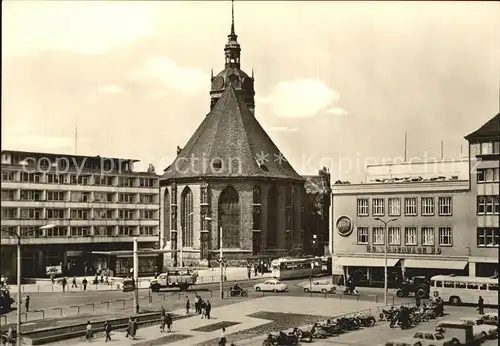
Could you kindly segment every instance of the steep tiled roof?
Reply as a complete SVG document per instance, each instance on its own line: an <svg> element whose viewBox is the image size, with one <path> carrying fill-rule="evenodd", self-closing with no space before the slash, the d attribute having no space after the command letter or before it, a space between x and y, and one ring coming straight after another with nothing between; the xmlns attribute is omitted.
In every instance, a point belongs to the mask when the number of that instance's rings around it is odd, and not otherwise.
<svg viewBox="0 0 500 346"><path fill-rule="evenodd" d="M174 161L165 171L162 180L203 177L254 178L267 178L290 179L301 181L305 180L299 175L295 171L283 156L231 84L226 89L212 110L203 121ZM221 168L214 167L213 163L219 163Z"/></svg>
<svg viewBox="0 0 500 346"><path fill-rule="evenodd" d="M500 137L500 113L499 113L487 122L477 130L473 132L465 137L466 140L471 141L482 139L492 139Z"/></svg>

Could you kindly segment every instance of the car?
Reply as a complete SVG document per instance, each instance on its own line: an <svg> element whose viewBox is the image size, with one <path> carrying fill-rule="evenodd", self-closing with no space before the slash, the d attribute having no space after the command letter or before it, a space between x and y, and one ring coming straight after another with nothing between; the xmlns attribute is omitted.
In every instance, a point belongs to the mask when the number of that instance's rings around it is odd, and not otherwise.
<svg viewBox="0 0 500 346"><path fill-rule="evenodd" d="M423 342L420 340L415 339L410 337L403 337L405 338L401 338L389 341L381 345L382 346L424 346Z"/></svg>
<svg viewBox="0 0 500 346"><path fill-rule="evenodd" d="M255 290L258 291L263 291L280 292L284 292L288 290L288 286L287 285L282 283L278 280L274 279L269 279L271 280L266 280L265 282L254 285Z"/></svg>
<svg viewBox="0 0 500 346"><path fill-rule="evenodd" d="M498 327L493 325L485 324L482 317L463 317L459 320L465 324L473 326L473 331L474 337L479 337L483 338L490 337L496 337L498 334Z"/></svg>
<svg viewBox="0 0 500 346"><path fill-rule="evenodd" d="M315 281L311 283L304 284L304 291L305 293L314 292L329 293L333 293L336 291L336 287L331 282L327 281Z"/></svg>
<svg viewBox="0 0 500 346"><path fill-rule="evenodd" d="M422 340L423 346L446 346L459 345L460 343L459 339L455 338L447 338L443 333L430 331L419 331L414 334L413 338Z"/></svg>
<svg viewBox="0 0 500 346"><path fill-rule="evenodd" d="M481 318L483 322L483 324L495 325L498 326L498 321L499 323L498 316L498 312L496 311L494 312L488 312L482 315Z"/></svg>
<svg viewBox="0 0 500 346"><path fill-rule="evenodd" d="M421 298L425 298L429 296L430 284L430 278L423 276L415 276L410 279L405 281L401 283L400 288L396 290L396 295L399 297L407 297L411 295L417 296Z"/></svg>

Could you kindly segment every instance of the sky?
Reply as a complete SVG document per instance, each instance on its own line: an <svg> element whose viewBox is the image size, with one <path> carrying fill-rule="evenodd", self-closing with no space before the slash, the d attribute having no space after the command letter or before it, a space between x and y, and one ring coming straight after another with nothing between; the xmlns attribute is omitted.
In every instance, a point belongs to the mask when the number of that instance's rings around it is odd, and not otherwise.
<svg viewBox="0 0 500 346"><path fill-rule="evenodd" d="M401 161L404 155L404 137L407 130L407 157L413 159L440 159L442 140L444 157L451 159L467 153L467 143L463 138L499 112L500 52L500 4L496 2L409 2L235 1L235 26L242 49L242 69L248 73L255 72L256 106L255 116L299 174L315 174L323 165L330 169L333 180L362 181L365 164ZM98 1L11 1L2 1L2 149L136 158L142 161L138 169L146 169L151 162L160 172L175 159L177 145L183 147L209 111L210 70L217 73L224 68L224 48L231 25L231 1Z"/></svg>

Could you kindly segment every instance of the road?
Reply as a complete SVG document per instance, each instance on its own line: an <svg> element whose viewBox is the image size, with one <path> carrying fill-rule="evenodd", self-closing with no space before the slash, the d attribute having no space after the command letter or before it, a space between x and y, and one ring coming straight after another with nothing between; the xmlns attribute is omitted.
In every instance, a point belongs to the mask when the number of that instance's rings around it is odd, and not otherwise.
<svg viewBox="0 0 500 346"><path fill-rule="evenodd" d="M45 319L50 318L58 318L78 314L98 314L107 313L130 314L133 310L133 293L118 291L74 291L70 292L50 292L30 293L30 311L27 316L23 315L22 321L33 322L42 318L42 311ZM139 290L140 306L147 310L153 309L158 310L162 304L169 311L183 308L185 295L192 297L196 291L203 299L209 299L214 307L221 304L218 283L192 286L187 292L180 292L176 290L168 290L157 293L151 293L146 289ZM254 298L271 295L300 296L324 296L329 299L357 299L383 302L383 289L360 288L360 296L345 296L341 293L325 295L318 293L304 293L303 287L304 279L286 281L290 292L282 293L256 292L253 287L258 282L263 280L239 282L240 287L248 290L249 298ZM13 310L2 318L2 324L15 322L17 312ZM401 304L412 300L402 300L398 298L391 291L389 303ZM241 298L224 299L224 306ZM225 296L232 283L225 284ZM23 305L22 312L26 311Z"/></svg>

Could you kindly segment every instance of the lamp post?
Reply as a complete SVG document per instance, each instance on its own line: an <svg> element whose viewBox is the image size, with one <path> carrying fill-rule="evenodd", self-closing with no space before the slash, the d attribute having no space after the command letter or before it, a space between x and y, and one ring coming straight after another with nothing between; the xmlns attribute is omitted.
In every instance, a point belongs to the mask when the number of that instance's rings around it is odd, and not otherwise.
<svg viewBox="0 0 500 346"><path fill-rule="evenodd" d="M219 223L219 230L218 228L219 234L219 255L220 275L220 298L224 300L224 273L223 242L223 234L222 223ZM205 217L204 220L209 221L214 220L210 217Z"/></svg>
<svg viewBox="0 0 500 346"><path fill-rule="evenodd" d="M18 240L16 245L17 249L17 279L16 277L17 285L17 315L16 328L17 332L16 343L17 346L21 346L21 313L22 301L21 278L21 267L22 263L21 256L21 240L22 236L20 232L18 233L5 229L1 229L1 231L11 236L13 236ZM41 230L54 228L56 225L48 225L38 228Z"/></svg>
<svg viewBox="0 0 500 346"><path fill-rule="evenodd" d="M139 269L138 250L138 238L134 236L133 241L133 269L134 291L134 303L135 313L138 314L139 312L139 307L138 288L139 284L138 273Z"/></svg>
<svg viewBox="0 0 500 346"><path fill-rule="evenodd" d="M383 223L384 225L384 305L388 305L388 267L387 262L388 232L387 225L392 222L398 220L396 219L390 219L386 221L380 218L376 217L374 219Z"/></svg>

